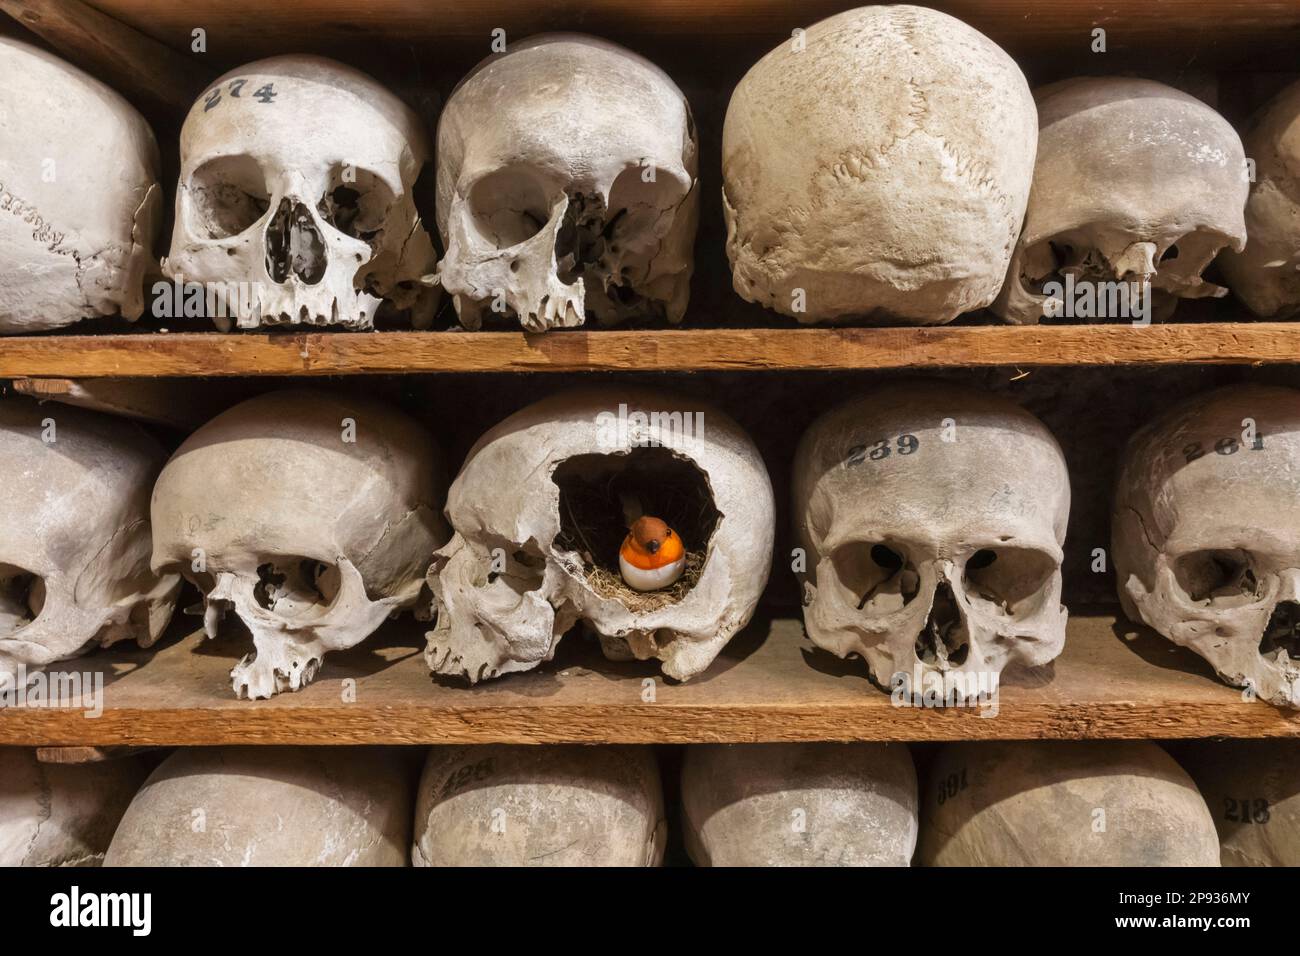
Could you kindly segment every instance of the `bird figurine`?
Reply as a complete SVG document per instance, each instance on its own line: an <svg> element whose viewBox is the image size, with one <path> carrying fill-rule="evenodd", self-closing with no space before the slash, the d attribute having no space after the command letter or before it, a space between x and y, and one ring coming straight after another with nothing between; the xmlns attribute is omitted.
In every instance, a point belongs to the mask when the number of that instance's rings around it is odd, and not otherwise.
<svg viewBox="0 0 1300 956"><path fill-rule="evenodd" d="M658 590L671 586L681 577L685 567L685 550L680 537L659 518L643 516L633 522L620 548L619 555L620 572L625 583L634 590L645 592Z"/></svg>

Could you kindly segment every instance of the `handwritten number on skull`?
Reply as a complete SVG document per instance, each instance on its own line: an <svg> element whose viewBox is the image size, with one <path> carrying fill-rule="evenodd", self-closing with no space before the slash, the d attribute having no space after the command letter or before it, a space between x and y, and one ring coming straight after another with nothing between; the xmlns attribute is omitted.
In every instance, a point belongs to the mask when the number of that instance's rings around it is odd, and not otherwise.
<svg viewBox="0 0 1300 956"><path fill-rule="evenodd" d="M255 99L264 104L272 103L278 94L274 89L273 83L268 83L260 87L252 94ZM231 98L242 98L242 91L249 81L245 78L237 78L227 83L225 89ZM222 102L222 87L217 87L206 93L204 112L210 111Z"/></svg>

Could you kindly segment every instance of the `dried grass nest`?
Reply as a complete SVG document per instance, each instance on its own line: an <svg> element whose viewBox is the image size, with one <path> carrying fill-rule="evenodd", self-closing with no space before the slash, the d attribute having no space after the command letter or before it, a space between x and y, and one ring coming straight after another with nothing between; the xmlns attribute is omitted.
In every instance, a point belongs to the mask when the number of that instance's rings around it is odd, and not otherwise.
<svg viewBox="0 0 1300 956"><path fill-rule="evenodd" d="M617 600L635 614L655 611L680 602L694 587L699 580L704 566L705 554L702 550L686 551L684 570L680 578L669 588L651 592L636 591L625 584L620 574L592 563L587 554L583 554L585 579L589 587L600 597Z"/></svg>

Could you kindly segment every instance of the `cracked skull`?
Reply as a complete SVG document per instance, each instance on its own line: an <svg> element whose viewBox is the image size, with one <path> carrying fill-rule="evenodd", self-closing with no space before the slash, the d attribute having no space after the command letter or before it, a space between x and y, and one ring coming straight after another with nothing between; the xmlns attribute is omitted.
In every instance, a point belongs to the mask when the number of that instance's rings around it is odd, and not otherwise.
<svg viewBox="0 0 1300 956"><path fill-rule="evenodd" d="M448 495L447 515L456 534L436 555L428 576L437 609L436 627L428 634L427 660L433 672L477 680L533 668L552 657L559 639L580 619L599 636L607 657L661 660L663 673L683 681L705 670L729 639L749 621L767 580L773 547L774 507L770 480L753 442L730 418L704 404L655 392L606 389L565 392L526 407L487 432L471 450ZM638 514L655 515L675 529L685 549L685 574L672 587L648 593L634 592L619 579L620 543Z"/></svg>
<svg viewBox="0 0 1300 956"><path fill-rule="evenodd" d="M432 551L447 539L441 514L442 462L427 430L398 410L371 400L307 390L275 391L237 405L203 426L184 442L162 471L153 494L154 567L179 570L204 593L204 631L215 638L221 618L231 610L251 633L255 650L234 668L231 681L238 696L258 699L305 686L314 677L326 652L358 645L388 617L417 604Z"/></svg>
<svg viewBox="0 0 1300 956"><path fill-rule="evenodd" d="M1114 507L1113 547L1120 599L1127 615L1207 659L1222 679L1277 705L1300 707L1300 390L1250 385L1225 388L1195 397L1139 430L1129 442L1119 476Z"/></svg>
<svg viewBox="0 0 1300 956"><path fill-rule="evenodd" d="M0 124L4 145L0 158L0 334L23 334L60 328L94 316L118 316L134 321L143 311L143 279L161 221L157 144L146 122L124 99L95 79L49 53L7 37L0 37Z"/></svg>
<svg viewBox="0 0 1300 956"><path fill-rule="evenodd" d="M1221 297L1227 290L1203 280L1200 274L1224 246L1240 250L1247 240L1243 214L1248 185L1242 141L1226 120L1199 99L1150 80L1115 77L1089 77L1063 81L1037 90L1040 126L1038 156L1024 228L994 312L1011 323L1036 323L1044 314L1061 315L1069 304L1061 297L1069 276L1076 285L1124 281L1150 283L1155 315L1166 318L1182 298Z"/></svg>
<svg viewBox="0 0 1300 956"><path fill-rule="evenodd" d="M803 578L806 629L812 641L839 656L862 655L876 683L889 687L901 673L910 683L932 675L999 673L1007 664L1042 665L1059 655L1065 639L1066 609L1060 604L1062 551L1070 503L1068 476L1061 450L1041 421L1000 397L936 382L891 383L829 412L812 425L800 443L792 476L798 543L806 549L808 569Z"/></svg>
<svg viewBox="0 0 1300 956"><path fill-rule="evenodd" d="M162 267L173 281L208 286L209 316L221 330L297 323L370 329L382 300L410 311L417 327L432 320L434 293L419 282L435 265L433 246L414 205L411 191L428 155L427 137L416 114L369 76L331 60L308 56L283 56L251 63L218 79L194 104L181 131L181 171L171 252Z"/></svg>
<svg viewBox="0 0 1300 956"><path fill-rule="evenodd" d="M71 407L43 407L18 397L0 400L0 481L7 502L0 520L0 687L22 667L34 667L72 658L91 649L129 638L147 647L160 636L171 617L181 578L173 574L154 575L150 569L149 493L166 454L135 424Z"/></svg>
<svg viewBox="0 0 1300 956"><path fill-rule="evenodd" d="M528 332L582 325L589 314L603 325L641 317L680 322L687 306L698 205L696 136L688 101L667 75L647 60L616 45L582 35L558 34L535 37L483 61L452 93L438 125L437 217L446 250L438 275L465 328L478 329L489 312L515 318Z"/></svg>
<svg viewBox="0 0 1300 956"><path fill-rule="evenodd" d="M1238 245L1220 255L1218 262L1235 295L1254 313L1265 318L1292 318L1300 309L1300 201L1300 82L1287 87L1263 108L1245 135L1249 155L1257 164L1245 212L1249 241L1243 251Z"/></svg>
<svg viewBox="0 0 1300 956"><path fill-rule="evenodd" d="M1004 51L966 24L936 11L908 6L878 6L851 10L819 22L766 55L743 78L731 98L723 133L724 208L734 288L744 298L806 323L860 320L936 325L990 304L998 293L1023 220L1034 164L1037 123L1033 100L1022 72Z"/></svg>

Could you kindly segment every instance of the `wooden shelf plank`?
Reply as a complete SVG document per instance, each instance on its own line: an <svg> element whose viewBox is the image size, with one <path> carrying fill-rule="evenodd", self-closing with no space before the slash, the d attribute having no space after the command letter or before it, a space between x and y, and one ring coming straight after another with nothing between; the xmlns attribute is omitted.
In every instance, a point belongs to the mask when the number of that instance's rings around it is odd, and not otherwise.
<svg viewBox="0 0 1300 956"><path fill-rule="evenodd" d="M706 673L686 684L665 683L654 662L611 663L575 634L564 639L558 659L536 670L471 687L456 682L435 683L425 668L420 624L393 622L365 646L329 659L320 677L304 691L263 702L236 701L230 693L228 671L247 649L247 637L202 642L198 633L175 638L150 651L113 649L59 667L104 676L103 713L94 718L75 708L13 707L0 711L0 744L75 747L242 744L375 744L612 742L666 743L828 740L947 740L954 739L1263 737L1300 735L1300 716L1243 699L1240 692L1217 681L1202 660L1151 633L1120 622L1109 612L1097 610L1073 616L1064 656L1043 669L1006 674L996 716L981 716L975 710L900 708L867 681L861 661L843 662L812 647L795 620L759 621L735 639ZM354 701L345 700L346 681L355 681Z"/></svg>
<svg viewBox="0 0 1300 956"><path fill-rule="evenodd" d="M431 332L233 334L205 333L151 333L0 338L0 378L56 378L301 375L431 372L509 372L893 369L994 366L1073 366L1183 364L1255 364L1300 362L1300 322L1246 322L1154 325L1024 326L952 326L921 328L717 329L553 332L544 334Z"/></svg>

